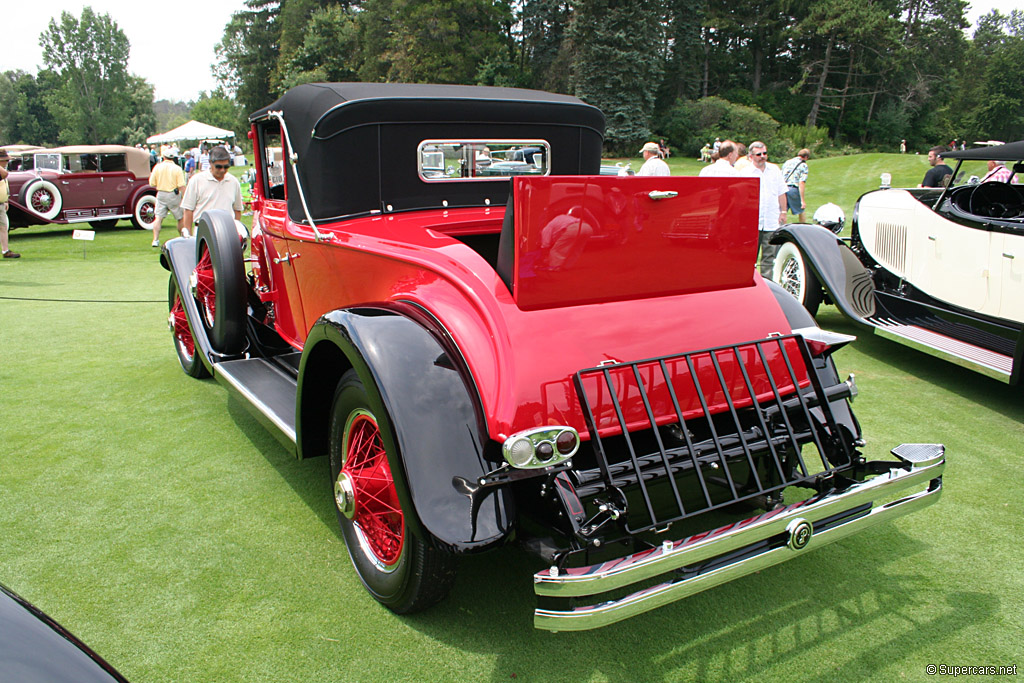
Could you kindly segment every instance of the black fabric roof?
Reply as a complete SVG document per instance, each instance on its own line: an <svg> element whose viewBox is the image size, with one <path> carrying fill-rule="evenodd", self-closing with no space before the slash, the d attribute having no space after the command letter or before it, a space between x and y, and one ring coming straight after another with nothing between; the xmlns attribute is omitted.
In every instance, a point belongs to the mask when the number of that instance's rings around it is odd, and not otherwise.
<svg viewBox="0 0 1024 683"><path fill-rule="evenodd" d="M1015 161L1024 160L1024 141L1018 141L1000 145L976 148L953 152L943 153L939 156L944 159Z"/></svg>
<svg viewBox="0 0 1024 683"><path fill-rule="evenodd" d="M524 89L475 86L379 83L320 83L297 86L272 104L250 115L251 122L267 119L270 111L282 111L297 158L298 171L312 216L317 222L373 211L388 211L447 206L475 206L503 204L507 197L508 179L467 183L424 183L417 175L416 147L423 139L544 139L551 145L550 173L557 175L599 174L605 119L601 111L571 96ZM290 190L288 208L292 220L305 222L296 191ZM286 166L287 183L292 185L291 169Z"/></svg>

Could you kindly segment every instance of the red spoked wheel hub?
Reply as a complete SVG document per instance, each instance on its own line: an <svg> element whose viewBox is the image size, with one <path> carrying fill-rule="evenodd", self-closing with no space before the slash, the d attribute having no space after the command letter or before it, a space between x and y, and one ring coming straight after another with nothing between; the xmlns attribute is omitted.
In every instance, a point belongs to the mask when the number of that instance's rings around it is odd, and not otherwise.
<svg viewBox="0 0 1024 683"><path fill-rule="evenodd" d="M32 209L40 213L46 213L54 206L54 198L51 192L43 186L33 191L30 198L30 204Z"/></svg>
<svg viewBox="0 0 1024 683"><path fill-rule="evenodd" d="M401 556L404 538L404 519L378 426L374 416L365 410L356 410L348 419L343 447L345 460L335 483L336 504L343 515L352 521L362 546L382 569L386 570L394 566Z"/></svg>
<svg viewBox="0 0 1024 683"><path fill-rule="evenodd" d="M141 222L148 225L152 224L155 220L155 203L147 202L143 202L139 208L138 217Z"/></svg>
<svg viewBox="0 0 1024 683"><path fill-rule="evenodd" d="M190 358L194 356L195 348L194 340L187 319L181 300L179 293L175 292L174 298L169 317L169 325L177 341L186 355Z"/></svg>
<svg viewBox="0 0 1024 683"><path fill-rule="evenodd" d="M192 275L191 282L194 297L199 305L208 327L212 328L215 322L216 302L215 279L210 251L204 243L202 255Z"/></svg>

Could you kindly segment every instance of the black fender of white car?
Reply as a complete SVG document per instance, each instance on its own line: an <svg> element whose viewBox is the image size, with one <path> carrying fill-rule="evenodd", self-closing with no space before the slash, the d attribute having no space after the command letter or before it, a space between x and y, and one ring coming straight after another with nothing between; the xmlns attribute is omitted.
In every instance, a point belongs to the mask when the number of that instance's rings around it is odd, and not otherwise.
<svg viewBox="0 0 1024 683"><path fill-rule="evenodd" d="M338 379L349 366L355 369L367 390L375 415L385 420L387 428L381 431L399 498L413 531L425 540L452 552L470 552L489 548L504 541L513 528L514 502L505 488L492 489L483 497L474 496L475 482L497 466L485 459L486 430L473 380L458 350L435 335L419 320L414 306L335 310L322 316L308 335L300 363L296 423L297 448L301 458L326 454L331 401Z"/></svg>
<svg viewBox="0 0 1024 683"><path fill-rule="evenodd" d="M813 318L803 306L781 286L772 281L766 281L787 320L793 333L801 334L806 338L820 336L830 342L830 350L827 356L814 356L813 368L823 386L829 387L840 383L840 378L831 354L855 338L822 331ZM860 426L851 408L850 401L842 399L829 402L834 418L851 434L851 442L860 439L862 434ZM852 378L847 380L854 387ZM817 415L821 413L818 409L814 409ZM841 341L835 341L841 337L846 337Z"/></svg>
<svg viewBox="0 0 1024 683"><path fill-rule="evenodd" d="M871 272L866 268L846 243L831 231L821 226L810 224L787 224L774 233L771 242L779 245L790 242L796 245L804 258L806 266L813 272L831 300L846 316L863 325L871 325L866 319L875 314L874 284Z"/></svg>

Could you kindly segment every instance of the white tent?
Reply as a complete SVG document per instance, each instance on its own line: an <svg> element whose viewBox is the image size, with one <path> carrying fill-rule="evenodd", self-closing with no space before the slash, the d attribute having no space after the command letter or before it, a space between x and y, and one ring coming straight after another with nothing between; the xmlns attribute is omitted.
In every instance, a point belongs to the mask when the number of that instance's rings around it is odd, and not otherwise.
<svg viewBox="0 0 1024 683"><path fill-rule="evenodd" d="M234 137L234 132L199 122L194 120L190 121L164 133L148 137L146 141L149 144L159 144L185 140L221 139L228 137Z"/></svg>

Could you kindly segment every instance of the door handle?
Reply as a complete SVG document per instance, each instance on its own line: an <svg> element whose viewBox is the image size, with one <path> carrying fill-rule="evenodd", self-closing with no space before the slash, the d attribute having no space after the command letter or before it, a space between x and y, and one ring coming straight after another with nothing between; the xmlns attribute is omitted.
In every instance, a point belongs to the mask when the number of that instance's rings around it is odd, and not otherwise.
<svg viewBox="0 0 1024 683"><path fill-rule="evenodd" d="M274 258L272 263L278 264L287 263L293 259L297 259L301 254L295 254L287 253L283 256Z"/></svg>
<svg viewBox="0 0 1024 683"><path fill-rule="evenodd" d="M655 200L668 199L676 197L679 193L675 191L660 191L656 190L650 192L649 195L650 199Z"/></svg>

